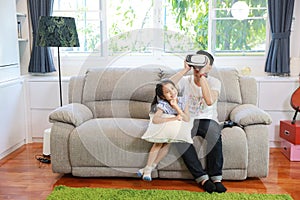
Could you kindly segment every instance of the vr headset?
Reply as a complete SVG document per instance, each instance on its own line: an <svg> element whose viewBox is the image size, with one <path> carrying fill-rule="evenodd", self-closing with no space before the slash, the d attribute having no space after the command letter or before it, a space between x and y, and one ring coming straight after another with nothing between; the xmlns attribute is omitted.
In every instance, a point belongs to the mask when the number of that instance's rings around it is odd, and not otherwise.
<svg viewBox="0 0 300 200"><path fill-rule="evenodd" d="M186 63L191 67L195 68L200 69L207 65L209 63L211 65L213 64L214 60L213 56L209 53L205 51L201 50L199 52L198 50L196 54L190 54L186 56Z"/></svg>

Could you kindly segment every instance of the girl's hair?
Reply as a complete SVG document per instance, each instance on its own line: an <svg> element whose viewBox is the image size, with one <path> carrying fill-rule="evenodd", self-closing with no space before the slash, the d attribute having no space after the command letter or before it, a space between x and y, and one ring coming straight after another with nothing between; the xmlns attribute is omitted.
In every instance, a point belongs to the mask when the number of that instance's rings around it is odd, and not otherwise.
<svg viewBox="0 0 300 200"><path fill-rule="evenodd" d="M176 88L175 84L169 79L164 79L162 80L158 83L156 85L155 92L155 96L151 104L151 108L150 112L153 113L155 113L157 111L157 107L156 106L158 103L158 99L165 100L163 93L163 86L170 83L171 84Z"/></svg>

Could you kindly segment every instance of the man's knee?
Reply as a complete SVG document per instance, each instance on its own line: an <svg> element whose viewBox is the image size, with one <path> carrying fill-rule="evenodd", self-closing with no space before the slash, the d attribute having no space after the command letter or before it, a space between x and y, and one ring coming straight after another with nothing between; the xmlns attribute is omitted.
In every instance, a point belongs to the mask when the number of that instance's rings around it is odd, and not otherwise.
<svg viewBox="0 0 300 200"><path fill-rule="evenodd" d="M210 120L209 126L208 130L209 130L214 133L220 135L221 133L221 127L219 123L213 120Z"/></svg>
<svg viewBox="0 0 300 200"><path fill-rule="evenodd" d="M184 154L192 144L186 143L174 143L176 148L178 152L179 154L180 152L180 155Z"/></svg>
<svg viewBox="0 0 300 200"><path fill-rule="evenodd" d="M208 144L210 147L211 148L217 144L221 144L221 126L216 121L212 120L211 119L209 126L208 131L205 138L207 140Z"/></svg>

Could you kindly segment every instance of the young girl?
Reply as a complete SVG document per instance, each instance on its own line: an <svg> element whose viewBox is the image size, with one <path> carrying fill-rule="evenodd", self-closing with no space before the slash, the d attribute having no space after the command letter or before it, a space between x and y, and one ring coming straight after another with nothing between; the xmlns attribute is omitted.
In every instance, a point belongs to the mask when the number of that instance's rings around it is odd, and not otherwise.
<svg viewBox="0 0 300 200"><path fill-rule="evenodd" d="M185 142L192 143L191 134L192 123L185 123L190 121L190 118L188 110L188 106L185 102L183 97L178 97L178 91L174 83L170 80L166 79L157 84L155 90L156 94L151 106L150 119L150 123L148 129L141 138L154 143L149 153L148 161L146 166L138 171L138 176L143 178L143 180L150 181L152 180L151 176L151 172L157 165L166 155L169 149L170 143L175 142ZM187 125L188 124L189 128L185 131L181 131L181 128ZM166 129L168 123L173 128L168 128L167 132ZM175 126L177 130L173 131ZM170 129L172 133L170 133Z"/></svg>

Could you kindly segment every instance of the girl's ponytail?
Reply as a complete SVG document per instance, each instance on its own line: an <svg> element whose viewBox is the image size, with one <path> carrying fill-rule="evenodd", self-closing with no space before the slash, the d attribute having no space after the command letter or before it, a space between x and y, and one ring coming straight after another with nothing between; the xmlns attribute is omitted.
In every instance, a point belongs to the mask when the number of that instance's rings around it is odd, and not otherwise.
<svg viewBox="0 0 300 200"><path fill-rule="evenodd" d="M158 103L157 95L156 94L151 104L150 114L151 113L155 113L156 111L156 106Z"/></svg>

